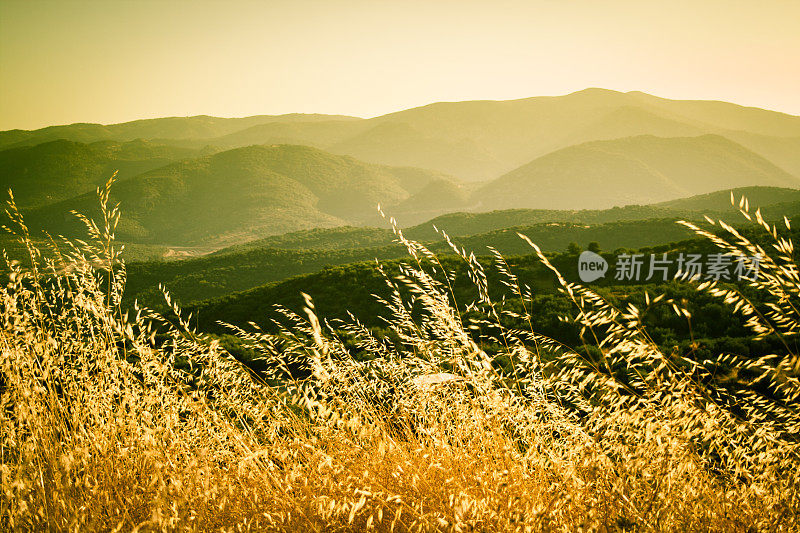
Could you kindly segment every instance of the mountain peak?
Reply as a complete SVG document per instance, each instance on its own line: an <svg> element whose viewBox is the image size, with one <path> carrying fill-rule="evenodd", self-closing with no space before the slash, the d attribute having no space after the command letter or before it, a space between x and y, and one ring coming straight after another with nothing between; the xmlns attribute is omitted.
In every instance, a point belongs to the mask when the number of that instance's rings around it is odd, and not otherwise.
<svg viewBox="0 0 800 533"><path fill-rule="evenodd" d="M589 87L584 89L572 92L564 96L590 95L622 95L627 94L622 92L614 90L597 87Z"/></svg>

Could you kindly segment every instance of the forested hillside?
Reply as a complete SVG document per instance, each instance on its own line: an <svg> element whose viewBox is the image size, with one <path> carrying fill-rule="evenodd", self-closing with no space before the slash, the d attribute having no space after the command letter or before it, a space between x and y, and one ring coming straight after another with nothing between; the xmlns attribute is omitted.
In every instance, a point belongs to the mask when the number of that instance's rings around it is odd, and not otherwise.
<svg viewBox="0 0 800 533"><path fill-rule="evenodd" d="M240 148L171 164L118 182L112 192L112 201L120 202L124 214L119 231L120 238L137 242L179 245L225 245L301 229L338 226L356 222L374 212L379 204L389 205L401 203L433 181L444 179L439 173L366 164L348 157L334 155L309 147L285 145ZM96 194L90 193L44 207L30 213L28 219L35 228L46 228L52 232L75 234L81 228L63 215L71 210L90 214L97 213Z"/></svg>

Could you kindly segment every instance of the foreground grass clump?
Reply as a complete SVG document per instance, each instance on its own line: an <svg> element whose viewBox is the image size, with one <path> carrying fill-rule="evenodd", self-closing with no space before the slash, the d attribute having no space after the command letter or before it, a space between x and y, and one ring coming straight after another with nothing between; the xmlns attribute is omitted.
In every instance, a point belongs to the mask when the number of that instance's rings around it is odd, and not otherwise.
<svg viewBox="0 0 800 533"><path fill-rule="evenodd" d="M588 289L562 282L593 349L574 351L527 331L508 331L499 326L503 305L490 299L482 268L472 257L456 249L470 265L477 296L469 305L486 318L464 325L448 288L448 276L425 248L398 235L415 260L387 282L396 290L388 305L399 344L375 338L357 320L334 327L319 322L309 298L305 317L287 312L282 334L237 331L270 370L258 377L208 338L192 331L179 312L170 321L144 309L123 310L121 304L126 272L112 241L118 212L107 207L108 187L99 192L105 218L99 226L87 221L91 240L64 246L55 260L44 259L33 246L26 264L12 262L0 309L0 467L2 471L0 526L3 530L504 531L792 531L800 527L798 480L798 362L792 350L753 362L725 354L710 362L660 352L642 329L640 309L614 310ZM756 334L793 333L798 285L790 248L776 236L778 258L763 265L759 288L775 294L775 302L763 313L724 288L708 286L749 316ZM529 302L528 291L497 257L508 287ZM479 347L489 339L502 347L503 369ZM26 241L24 221L12 210L12 217Z"/></svg>

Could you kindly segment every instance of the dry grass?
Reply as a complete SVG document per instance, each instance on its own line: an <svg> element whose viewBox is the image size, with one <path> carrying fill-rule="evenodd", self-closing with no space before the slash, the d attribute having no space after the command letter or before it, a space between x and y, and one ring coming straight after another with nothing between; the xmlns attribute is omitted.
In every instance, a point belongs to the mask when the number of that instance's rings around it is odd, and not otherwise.
<svg viewBox="0 0 800 533"><path fill-rule="evenodd" d="M601 349L599 358L590 359L528 331L507 331L499 323L504 309L490 299L482 267L473 257L456 248L470 265L478 296L471 305L482 308L488 322L482 325L514 360L514 376L499 375L476 341L476 330L461 322L444 273L429 250L398 235L416 260L386 282L399 290L387 301L402 350L374 338L355 319L344 327L374 359L356 362L332 329L317 320L309 299L306 317L286 313L286 330L278 336L257 331L239 332L269 362L270 374L261 382L210 340L189 330L185 320L169 325L169 342L155 344L152 331L165 320L144 309L126 314L120 307L125 275L112 239L119 212L107 206L108 186L99 192L106 219L96 226L88 220L89 241L62 244L56 260L46 260L32 247L26 265L11 262L10 282L2 291L0 454L2 485L0 528L7 530L509 531L796 531L800 526L798 487L798 407L797 356L790 351L757 361L741 361L723 354L719 360L699 362L661 353L640 326L640 309L615 310L588 289L562 282L588 338ZM719 293L753 320L754 333L794 331L798 277L785 244L778 240L777 259L765 269L761 288L775 295L776 304L762 313L734 294ZM722 361L754 376L751 382L730 388L713 376ZM507 284L525 301L530 295L497 257ZM24 222L11 207L11 215L25 241ZM306 367L310 376L301 380L290 369ZM414 301L404 301L399 286L410 289ZM423 377L446 372L446 380Z"/></svg>

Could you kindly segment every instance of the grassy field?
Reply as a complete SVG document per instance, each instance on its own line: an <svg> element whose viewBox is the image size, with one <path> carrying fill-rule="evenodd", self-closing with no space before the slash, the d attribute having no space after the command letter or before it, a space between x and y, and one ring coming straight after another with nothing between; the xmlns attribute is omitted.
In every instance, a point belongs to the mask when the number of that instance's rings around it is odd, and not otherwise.
<svg viewBox="0 0 800 533"><path fill-rule="evenodd" d="M472 302L455 301L442 265L426 247L400 238L410 253L409 262L385 273L391 292L385 300L394 341L376 337L355 318L334 328L319 320L309 297L302 315L285 311L280 333L238 330L240 340L260 356L264 371L256 374L233 358L214 338L193 331L178 308L170 321L145 309L132 310L121 307L125 278L112 237L119 213L106 207L107 188L101 194L104 218L89 229L91 238L60 257L31 255L33 264L14 264L0 307L0 460L1 464L0 527L5 530L292 531L796 531L800 525L800 484L796 475L800 449L800 361L789 343L770 356L750 360L723 353L698 361L686 354L662 352L647 334L642 318L647 309L612 306L592 290L562 281L586 349L574 350L525 328L504 328L501 305L492 299L485 269L471 256L464 254L475 288ZM792 244L777 237L769 255L734 232L729 243L695 228L722 248L739 255L766 254L752 289L763 292L763 304L754 305L736 293L707 282L698 286L743 316L755 336L797 334L799 282ZM522 306L516 317L521 324L531 323L530 294L499 257L496 264L502 284L517 293ZM645 307L666 306L682 319L692 320L682 302L651 295ZM479 346L493 340L509 363L501 369ZM481 310L480 319L464 322L459 311L467 307ZM545 268L552 266L533 245Z"/></svg>

